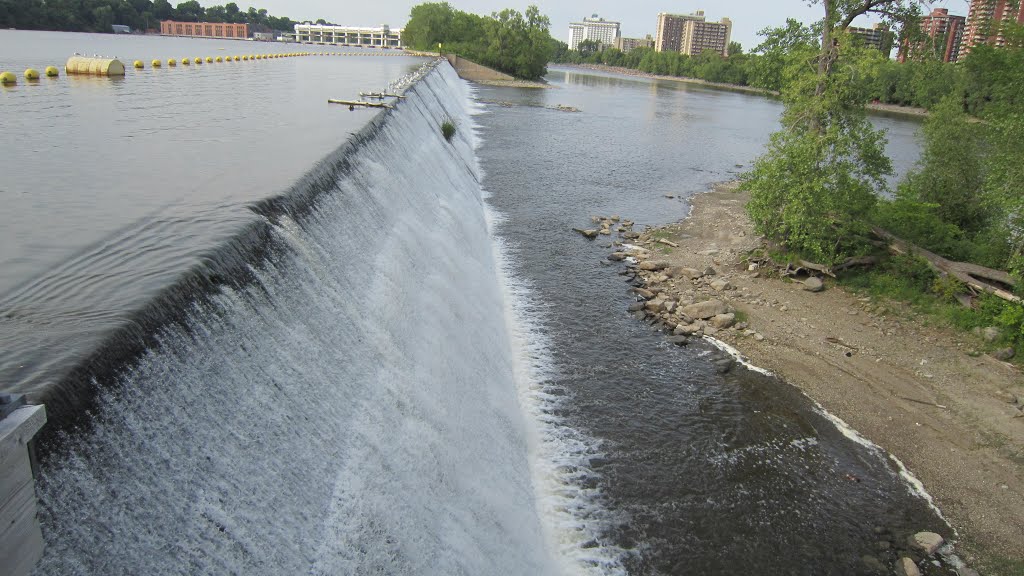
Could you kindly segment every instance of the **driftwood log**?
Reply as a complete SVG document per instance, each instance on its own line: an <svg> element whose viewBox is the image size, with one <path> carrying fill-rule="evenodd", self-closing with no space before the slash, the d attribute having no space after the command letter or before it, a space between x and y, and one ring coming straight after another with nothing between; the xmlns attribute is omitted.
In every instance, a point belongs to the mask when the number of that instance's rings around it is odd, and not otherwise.
<svg viewBox="0 0 1024 576"><path fill-rule="evenodd" d="M886 241L890 252L897 254L909 254L917 256L925 260L932 269L940 274L951 276L969 287L977 293L988 293L1011 302L1021 302L1021 298L1015 295L1010 290L1016 286L1016 281L1009 273L969 263L952 261L906 241L879 227L873 227L872 232L878 237Z"/></svg>

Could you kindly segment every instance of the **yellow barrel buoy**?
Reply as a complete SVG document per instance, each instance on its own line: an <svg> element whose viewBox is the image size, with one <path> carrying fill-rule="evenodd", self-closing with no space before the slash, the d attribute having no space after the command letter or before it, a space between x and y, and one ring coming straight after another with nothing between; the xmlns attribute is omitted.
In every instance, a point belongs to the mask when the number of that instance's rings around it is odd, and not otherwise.
<svg viewBox="0 0 1024 576"><path fill-rule="evenodd" d="M167 62L169 67L173 67L176 66L177 63L175 59L174 58L170 58Z"/></svg>
<svg viewBox="0 0 1024 576"><path fill-rule="evenodd" d="M59 71L56 67L52 66L48 66L45 70L45 76L53 78L59 76Z"/></svg>
<svg viewBox="0 0 1024 576"><path fill-rule="evenodd" d="M133 63L134 68L139 69L143 69L144 67L144 63L140 60L135 60Z"/></svg>
<svg viewBox="0 0 1024 576"><path fill-rule="evenodd" d="M182 64L188 66L191 62L189 58L183 58L181 61Z"/></svg>
<svg viewBox="0 0 1024 576"><path fill-rule="evenodd" d="M216 63L217 62L222 62L223 60L224 59L220 56L219 56L215 58Z"/></svg>
<svg viewBox="0 0 1024 576"><path fill-rule="evenodd" d="M39 73L36 69L29 68L24 71L24 76L26 80L39 80Z"/></svg>
<svg viewBox="0 0 1024 576"><path fill-rule="evenodd" d="M206 57L205 61L208 63L213 63L214 61L212 57Z"/></svg>
<svg viewBox="0 0 1024 576"><path fill-rule="evenodd" d="M76 56L71 56L64 67L67 74L80 74L110 76L125 76L125 68L123 63L116 59L90 57Z"/></svg>
<svg viewBox="0 0 1024 576"><path fill-rule="evenodd" d="M151 66L155 68L159 68L162 64L160 59L155 59L151 61Z"/></svg>
<svg viewBox="0 0 1024 576"><path fill-rule="evenodd" d="M0 73L0 84L5 85L12 85L17 83L17 79L14 73L7 71Z"/></svg>

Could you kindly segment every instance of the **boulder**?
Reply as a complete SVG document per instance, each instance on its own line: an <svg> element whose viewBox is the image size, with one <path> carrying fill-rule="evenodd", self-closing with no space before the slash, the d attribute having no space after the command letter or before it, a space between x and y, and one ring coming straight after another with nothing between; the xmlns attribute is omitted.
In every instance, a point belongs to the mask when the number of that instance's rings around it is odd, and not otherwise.
<svg viewBox="0 0 1024 576"><path fill-rule="evenodd" d="M715 280L710 283L711 288L717 291L723 291L731 289L732 287L728 280L720 278Z"/></svg>
<svg viewBox="0 0 1024 576"><path fill-rule="evenodd" d="M677 302L673 300L667 300L664 305L664 310L670 314L674 312L677 306Z"/></svg>
<svg viewBox="0 0 1024 576"><path fill-rule="evenodd" d="M686 346L689 342L689 338L684 335L674 335L667 338L670 343L675 344L679 346Z"/></svg>
<svg viewBox="0 0 1024 576"><path fill-rule="evenodd" d="M1014 348L1010 347L999 349L992 353L992 356L999 360L1004 361L1009 361L1014 357L1016 352Z"/></svg>
<svg viewBox="0 0 1024 576"><path fill-rule="evenodd" d="M719 314L711 318L709 322L711 325L718 329L725 329L731 327L735 322L735 314L729 313L724 314Z"/></svg>
<svg viewBox="0 0 1024 576"><path fill-rule="evenodd" d="M659 261L646 261L639 264L638 269L646 271L657 271L662 270L668 267L667 263Z"/></svg>
<svg viewBox="0 0 1024 576"><path fill-rule="evenodd" d="M992 326L981 329L976 329L984 341L990 343L994 342L1000 338L1002 334L1001 330L997 327Z"/></svg>
<svg viewBox="0 0 1024 576"><path fill-rule="evenodd" d="M716 270L712 267L709 266L704 269L702 276L713 276L717 274Z"/></svg>
<svg viewBox="0 0 1024 576"><path fill-rule="evenodd" d="M995 397L1009 404L1015 404L1018 402L1018 398L1013 394L1007 391L1003 390L996 390Z"/></svg>
<svg viewBox="0 0 1024 576"><path fill-rule="evenodd" d="M870 574L881 575L888 574L888 571L883 563L875 556L866 555L861 558L861 562Z"/></svg>
<svg viewBox="0 0 1024 576"><path fill-rule="evenodd" d="M725 303L717 300L710 300L703 302L697 303L686 306L682 309L682 313L692 318L699 319L708 319L721 314L726 314L728 311Z"/></svg>
<svg viewBox="0 0 1024 576"><path fill-rule="evenodd" d="M628 256L623 252L614 252L608 256L608 260L613 261L623 261Z"/></svg>
<svg viewBox="0 0 1024 576"><path fill-rule="evenodd" d="M895 573L899 576L921 576L921 572L920 570L913 560L907 557L901 557L897 562L895 568Z"/></svg>
<svg viewBox="0 0 1024 576"><path fill-rule="evenodd" d="M937 533L929 532L918 532L908 538L908 543L911 549L918 550L929 556L934 554L944 542L943 537Z"/></svg>
<svg viewBox="0 0 1024 576"><path fill-rule="evenodd" d="M643 288L634 288L633 291L635 293L640 297L646 300L650 300L656 295L652 292Z"/></svg>
<svg viewBox="0 0 1024 576"><path fill-rule="evenodd" d="M643 310L645 306L645 302L634 302L629 305L628 310L630 312L635 312Z"/></svg>
<svg viewBox="0 0 1024 576"><path fill-rule="evenodd" d="M702 326L698 323L693 323L691 324L678 324L673 332L674 335L703 335Z"/></svg>
<svg viewBox="0 0 1024 576"><path fill-rule="evenodd" d="M598 235L598 230L592 229L585 229L573 228L573 230L579 233L585 237L589 239L595 239Z"/></svg>
<svg viewBox="0 0 1024 576"><path fill-rule="evenodd" d="M803 282L803 289L808 291L815 292L820 292L824 290L824 284L820 278L814 277L810 277Z"/></svg>
<svg viewBox="0 0 1024 576"><path fill-rule="evenodd" d="M655 313L663 312L664 308L665 300L661 298L657 298L646 302L645 308L649 311Z"/></svg>

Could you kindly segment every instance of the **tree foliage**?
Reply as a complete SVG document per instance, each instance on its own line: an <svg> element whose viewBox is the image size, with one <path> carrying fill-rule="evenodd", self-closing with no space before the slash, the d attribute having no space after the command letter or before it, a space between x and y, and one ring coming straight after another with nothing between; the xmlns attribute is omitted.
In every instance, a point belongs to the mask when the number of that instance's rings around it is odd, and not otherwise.
<svg viewBox="0 0 1024 576"><path fill-rule="evenodd" d="M294 22L288 18L270 16L265 9L249 8L248 12L242 12L235 2L205 8L195 0L188 0L173 6L165 0L0 0L0 28L9 28L87 32L112 32L111 24L121 24L129 26L134 30L158 29L160 20L198 21L236 23L247 23L254 30L271 30L290 31L294 29Z"/></svg>
<svg viewBox="0 0 1024 576"><path fill-rule="evenodd" d="M403 31L403 42L411 48L429 51L437 50L439 43L444 51L461 55L485 65L521 78L536 79L546 74L546 65L553 57L557 47L549 34L550 20L531 4L524 14L509 8L488 16L481 16L456 10L446 2L420 4L412 8L409 21Z"/></svg>

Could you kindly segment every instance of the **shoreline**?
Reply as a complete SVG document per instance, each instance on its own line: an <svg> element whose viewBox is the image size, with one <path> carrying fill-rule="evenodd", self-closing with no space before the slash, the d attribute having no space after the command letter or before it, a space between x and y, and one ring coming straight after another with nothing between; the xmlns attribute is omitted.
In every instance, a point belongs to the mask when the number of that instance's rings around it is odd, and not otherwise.
<svg viewBox="0 0 1024 576"><path fill-rule="evenodd" d="M717 83L695 78L658 75L628 68L594 64L567 64L559 63L553 65L564 68L598 71L649 79L677 82L705 87L713 89L763 96L769 98L778 99L780 95L775 91L760 88L724 83ZM869 103L865 105L869 111L885 114L890 114L920 118L925 118L929 115L927 109L879 103Z"/></svg>
<svg viewBox="0 0 1024 576"><path fill-rule="evenodd" d="M733 183L691 197L689 213L677 222L638 233L621 232L609 260L636 259L637 277L651 296L642 305L631 308L640 316L666 325L676 337L707 337L734 349L745 361L797 387L815 403L904 466L908 475L918 478L955 533L946 534L967 564L989 574L1019 574L1024 567L1021 537L1024 531L1024 383L1019 369L974 351L983 345L978 337L927 324L897 304L852 294L828 282L823 292L806 291L802 282L778 278L744 261L745 255L762 244L744 210L749 195L737 191ZM718 299L732 312L733 318L698 320L679 315L683 306Z"/></svg>

